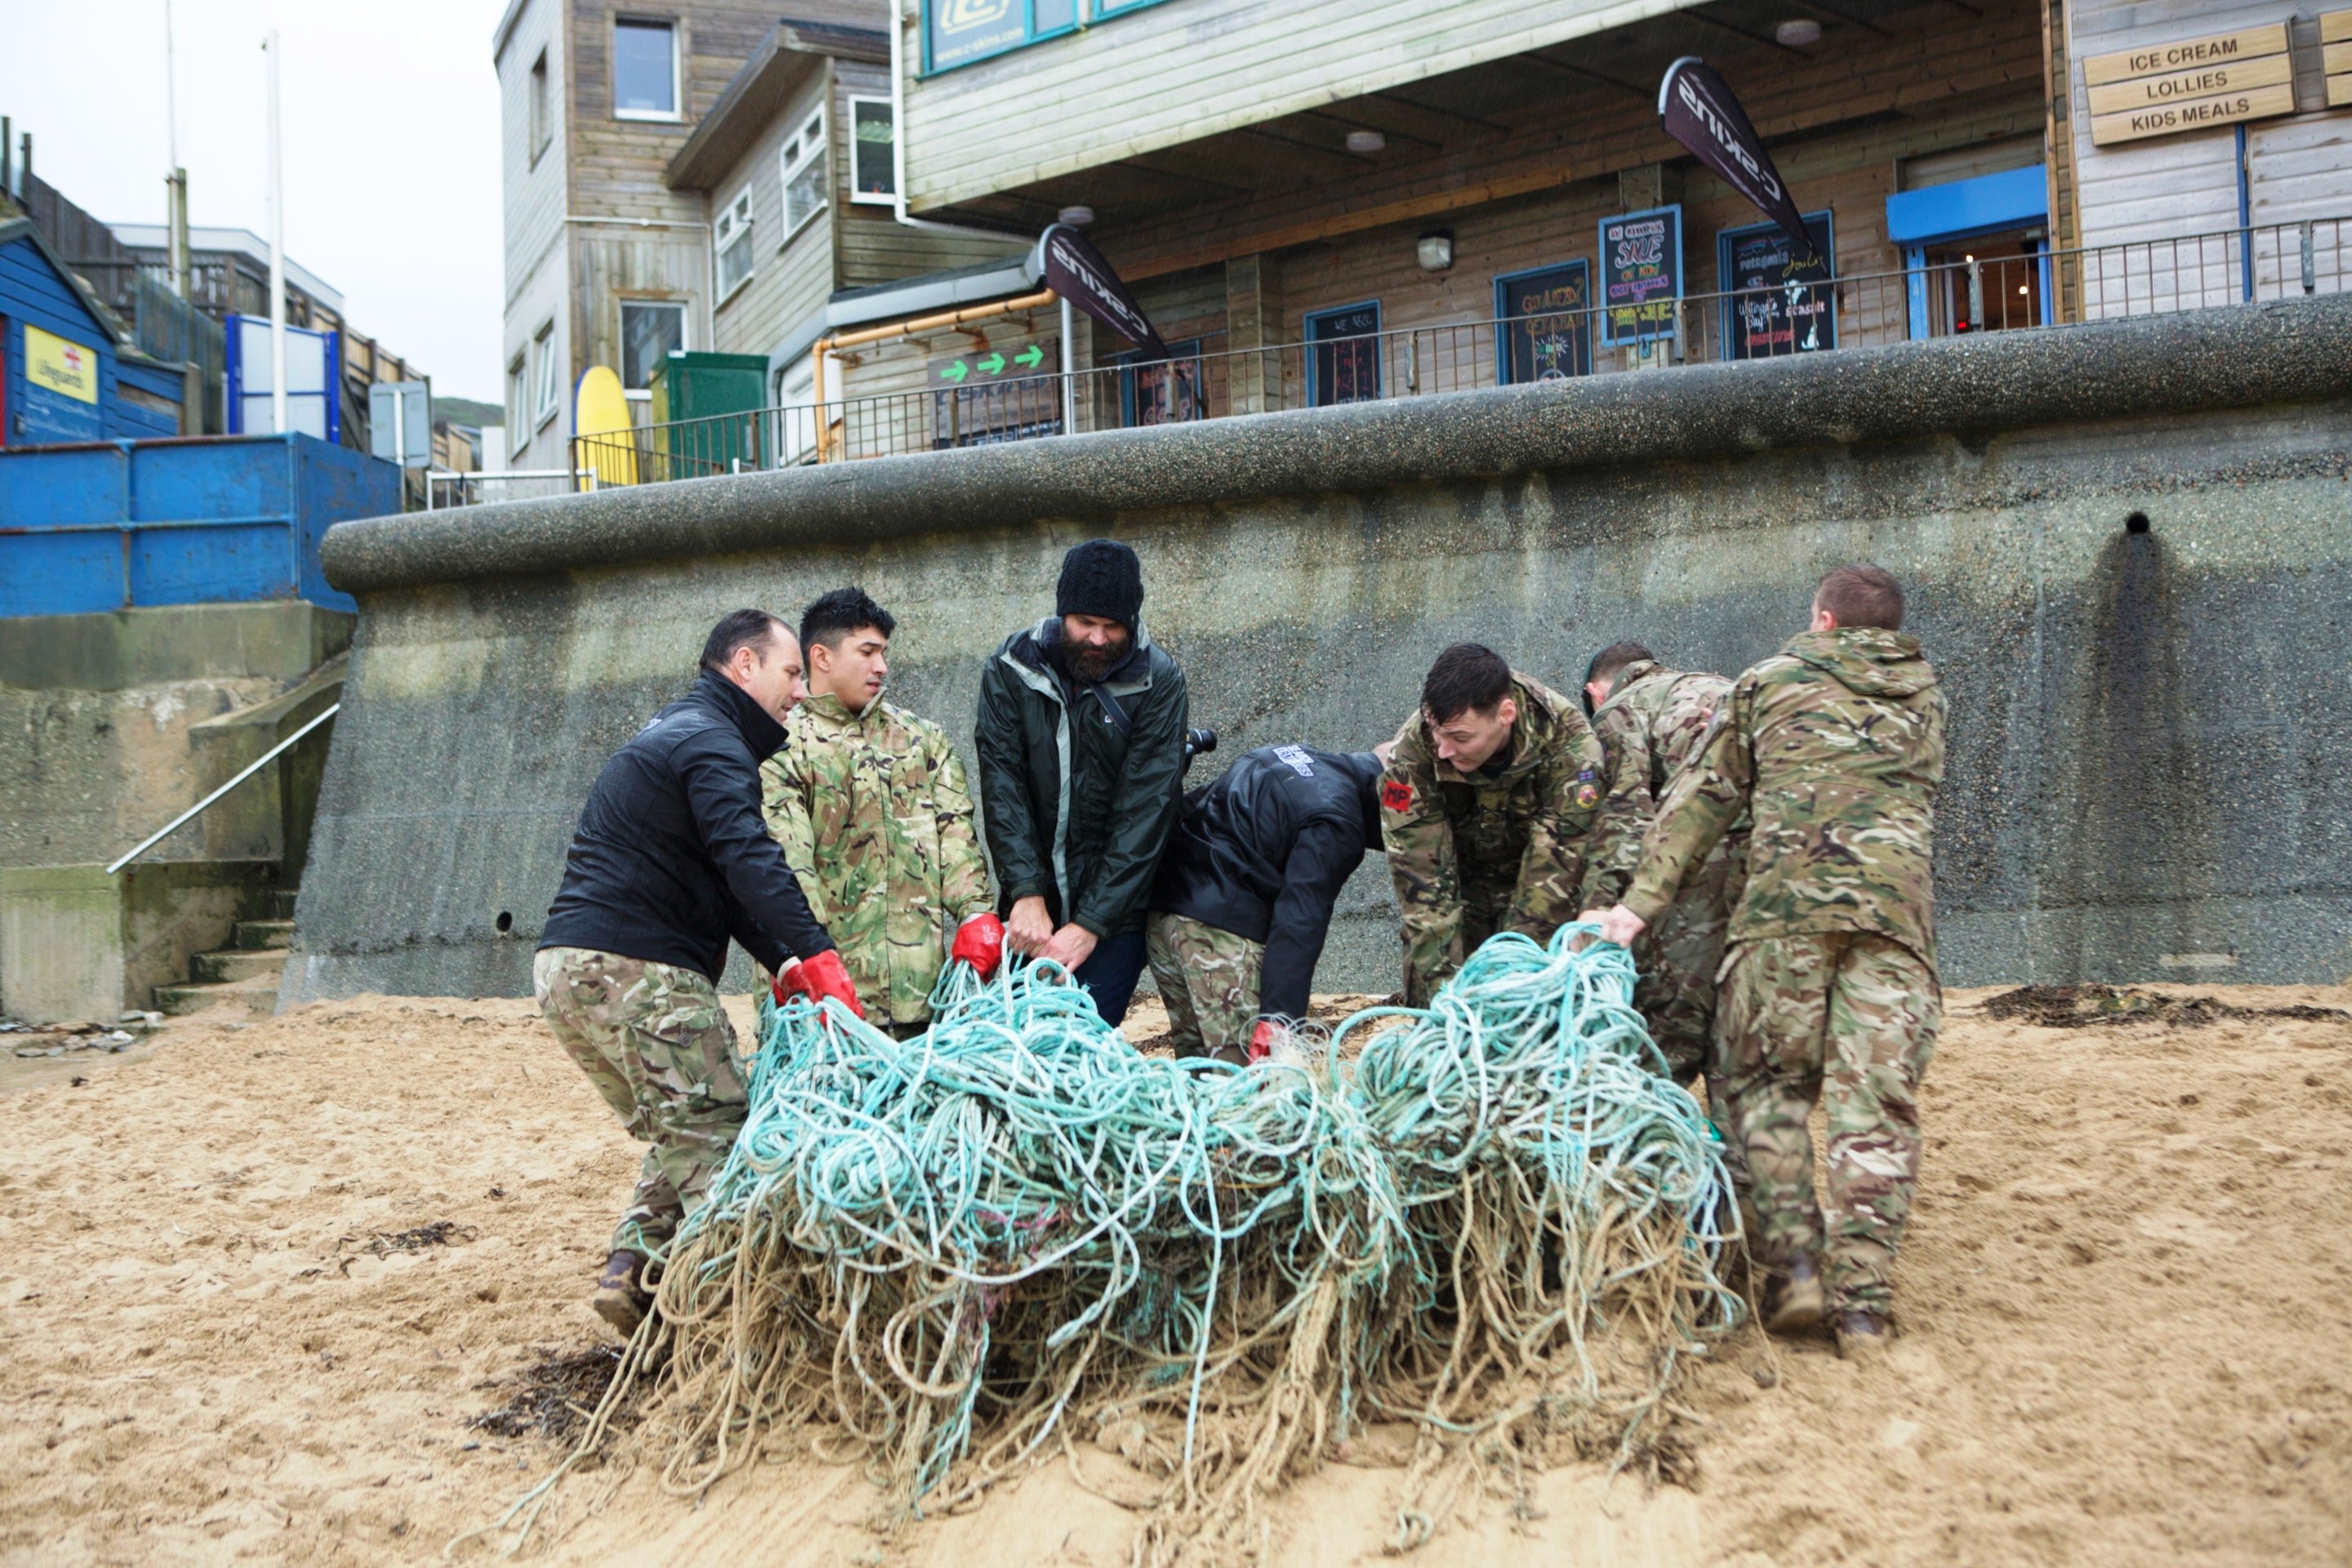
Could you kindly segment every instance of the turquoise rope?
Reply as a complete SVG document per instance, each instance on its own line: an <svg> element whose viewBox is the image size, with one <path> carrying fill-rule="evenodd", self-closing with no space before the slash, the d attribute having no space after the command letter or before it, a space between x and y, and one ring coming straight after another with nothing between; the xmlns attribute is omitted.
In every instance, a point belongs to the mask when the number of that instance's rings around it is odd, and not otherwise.
<svg viewBox="0 0 2352 1568"><path fill-rule="evenodd" d="M853 1017L837 1003L763 1004L748 1119L731 1154L669 1251L708 1236L700 1277L714 1281L734 1264L730 1237L778 1233L801 1258L827 1270L838 1300L864 1284L885 1315L912 1308L954 1388L920 1390L851 1354L870 1394L901 1423L922 1399L933 1405L910 1500L918 1506L969 1448L986 1382L1018 1368L1005 1399L1060 1384L1029 1448L1055 1430L1078 1383L1054 1371L1091 1344L1087 1374L1112 1371L1146 1391L1188 1378L1185 1460L1192 1461L1204 1388L1235 1352L1234 1279L1276 1279L1271 1318L1246 1330L1282 1329L1327 1280L1339 1282L1351 1337L1340 1370L1343 1424L1400 1338L1423 1333L1454 1241L1415 1218L1461 1189L1466 1172L1509 1161L1575 1236L1608 1209L1673 1215L1703 1291L1689 1331L1712 1335L1737 1322L1740 1303L1716 1275L1731 1205L1713 1131L1695 1100L1670 1081L1631 1001L1635 971L1625 949L1597 943L1571 952L1572 926L1546 945L1509 933L1484 944L1427 1009L1370 1008L1343 1022L1318 1068L1147 1058L1129 1045L1055 963L1013 960L985 984L961 963L942 973L929 1032L901 1043ZM1369 1035L1351 1064L1339 1045Z"/></svg>

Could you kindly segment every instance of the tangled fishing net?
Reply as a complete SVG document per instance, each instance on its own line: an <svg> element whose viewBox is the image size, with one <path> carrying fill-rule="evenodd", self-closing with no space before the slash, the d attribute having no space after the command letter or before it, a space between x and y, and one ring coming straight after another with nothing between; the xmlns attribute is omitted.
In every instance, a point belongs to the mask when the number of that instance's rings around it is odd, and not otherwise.
<svg viewBox="0 0 2352 1568"><path fill-rule="evenodd" d="M1244 1068L1140 1055L1055 964L1013 961L989 984L957 963L942 977L929 1033L900 1043L826 1004L765 1008L747 1122L728 1165L668 1251L657 1300L579 1450L507 1516L525 1532L566 1471L596 1450L632 1380L655 1380L650 1414L633 1439L675 1492L698 1495L761 1450L798 1443L823 1459L860 1459L879 1489L879 1525L961 1508L1013 1468L1085 1440L1118 1450L1157 1482L1138 1552L1150 1562L1264 1559L1272 1542L1263 1501L1368 1421L1411 1422L1419 1433L1391 1547L1416 1546L1477 1488L1514 1493L1549 1459L1568 1455L1657 1466L1672 1459L1672 1396L1682 1361L1735 1325L1744 1308L1718 1274L1737 1224L1715 1138L1697 1102L1669 1079L1631 1003L1635 970L1622 947L1572 947L1574 925L1544 946L1512 933L1487 942L1425 1010L1376 1007L1345 1020L1317 1056Z"/></svg>

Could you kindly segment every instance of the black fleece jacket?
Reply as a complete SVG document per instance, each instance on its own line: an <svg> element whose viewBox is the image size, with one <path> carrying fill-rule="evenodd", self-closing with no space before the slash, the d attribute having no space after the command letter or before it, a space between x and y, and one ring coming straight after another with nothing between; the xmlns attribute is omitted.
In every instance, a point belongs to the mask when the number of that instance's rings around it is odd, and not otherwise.
<svg viewBox="0 0 2352 1568"><path fill-rule="evenodd" d="M792 956L805 959L834 947L761 816L759 766L783 743L784 729L738 687L715 671L704 670L688 695L664 708L606 763L592 789L569 849L563 879L549 912L540 946L587 948L697 970L716 982L724 967L730 936L772 973Z"/></svg>
<svg viewBox="0 0 2352 1568"><path fill-rule="evenodd" d="M1245 752L1217 781L1188 797L1185 814L1170 838L1153 889L1150 909L1185 916L1265 944L1259 1007L1262 1016L1306 1017L1313 976L1340 889L1368 852L1382 847L1378 793L1382 766L1374 753L1336 753L1294 744Z"/></svg>

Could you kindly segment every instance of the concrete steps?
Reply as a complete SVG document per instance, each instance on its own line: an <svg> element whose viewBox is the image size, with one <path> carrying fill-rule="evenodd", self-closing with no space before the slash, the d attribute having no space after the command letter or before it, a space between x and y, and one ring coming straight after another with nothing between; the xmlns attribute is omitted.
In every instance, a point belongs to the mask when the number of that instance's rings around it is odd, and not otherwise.
<svg viewBox="0 0 2352 1568"><path fill-rule="evenodd" d="M241 921L235 924L231 948L193 955L189 983L156 986L154 994L155 1009L170 1016L184 1016L225 1005L236 1005L252 1016L266 1016L275 1012L278 984L293 930L292 910L296 894L278 889L270 894L273 918Z"/></svg>

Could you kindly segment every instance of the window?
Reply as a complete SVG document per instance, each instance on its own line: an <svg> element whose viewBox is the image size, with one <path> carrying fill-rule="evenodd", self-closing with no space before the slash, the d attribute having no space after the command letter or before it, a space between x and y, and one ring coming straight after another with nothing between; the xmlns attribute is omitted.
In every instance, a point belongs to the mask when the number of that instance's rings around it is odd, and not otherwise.
<svg viewBox="0 0 2352 1568"><path fill-rule="evenodd" d="M727 300L752 276L755 260L751 242L753 227L751 191L747 187L722 210L713 226L717 296L721 302Z"/></svg>
<svg viewBox="0 0 2352 1568"><path fill-rule="evenodd" d="M1309 313L1306 318L1307 392L1309 405L1318 406L1378 399L1381 395L1380 340L1381 310L1378 300Z"/></svg>
<svg viewBox="0 0 2352 1568"><path fill-rule="evenodd" d="M553 419L559 410L562 381L553 338L553 324L551 321L540 330L533 342L535 405L531 427Z"/></svg>
<svg viewBox="0 0 2352 1568"><path fill-rule="evenodd" d="M546 54L543 50L531 68L529 81L529 163L533 168L549 145L551 134L549 97L549 67Z"/></svg>
<svg viewBox="0 0 2352 1568"><path fill-rule="evenodd" d="M519 353L508 367L508 409L507 428L510 437L509 456L520 452L528 442L533 426L529 416L527 355Z"/></svg>
<svg viewBox="0 0 2352 1568"><path fill-rule="evenodd" d="M825 205L827 169L824 114L820 108L784 142L780 154L783 196L783 227L779 238L779 248Z"/></svg>
<svg viewBox="0 0 2352 1568"><path fill-rule="evenodd" d="M855 97L848 100L851 118L852 202L865 204L892 205L896 191L894 107L888 99Z"/></svg>
<svg viewBox="0 0 2352 1568"><path fill-rule="evenodd" d="M624 300L621 304L621 377L625 390L634 392L648 389L652 374L672 351L685 348L686 304L681 301Z"/></svg>
<svg viewBox="0 0 2352 1568"><path fill-rule="evenodd" d="M614 112L617 119L679 120L676 30L672 23L623 19L615 22L613 61Z"/></svg>

